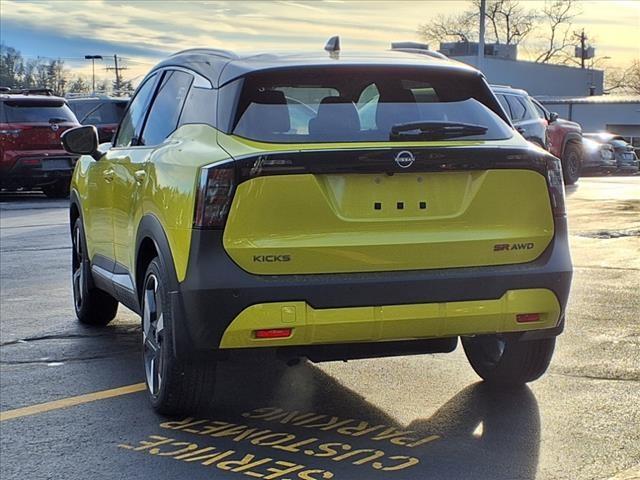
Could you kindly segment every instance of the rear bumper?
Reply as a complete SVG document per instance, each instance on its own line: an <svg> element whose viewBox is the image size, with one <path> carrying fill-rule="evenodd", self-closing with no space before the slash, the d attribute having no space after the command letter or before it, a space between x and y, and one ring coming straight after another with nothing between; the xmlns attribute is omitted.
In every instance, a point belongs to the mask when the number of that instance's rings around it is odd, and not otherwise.
<svg viewBox="0 0 640 480"><path fill-rule="evenodd" d="M451 303L451 308L481 307L502 308L516 291L543 289L557 301L557 313L547 315L547 321L518 330L528 330L523 337L560 334L570 288L572 269L565 220L557 219L554 239L542 255L533 262L519 265L375 273L284 275L271 276L250 274L238 267L222 248L222 231L194 231L186 279L171 293L172 309L178 328L174 335L177 351L210 350L222 347L233 348L240 346L237 342L222 344L223 336L233 322L252 307L263 304L298 305L305 311L304 319L311 310L330 316L329 309L339 309L341 313L358 313L350 308L365 307L365 319L385 310L376 307L395 306L386 311L394 313L393 318L402 318L403 311L411 317L411 335L395 335L383 339L415 338L422 336L415 333L417 319L425 318L424 337L435 337L433 327L427 327L429 309L440 308L437 304ZM453 321L434 314L441 336L502 331L494 325L484 325L470 313L462 330L452 327ZM340 331L354 317L345 319L327 330L327 334L313 340L313 344L361 341L377 341L368 335L342 338ZM264 328L270 328L269 316L258 315L256 322L264 321ZM472 305L457 302L481 302ZM280 319L284 311L279 308ZM535 302L528 307L534 309Z"/></svg>
<svg viewBox="0 0 640 480"><path fill-rule="evenodd" d="M0 179L1 188L39 187L55 183L61 180L70 181L77 158L69 155L66 151L48 150L4 152L3 164L12 166L3 170Z"/></svg>

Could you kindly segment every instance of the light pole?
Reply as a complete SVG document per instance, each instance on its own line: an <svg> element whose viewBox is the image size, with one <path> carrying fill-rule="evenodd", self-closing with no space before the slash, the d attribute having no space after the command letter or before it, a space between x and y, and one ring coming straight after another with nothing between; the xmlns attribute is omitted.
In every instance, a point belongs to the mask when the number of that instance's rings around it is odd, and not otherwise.
<svg viewBox="0 0 640 480"><path fill-rule="evenodd" d="M483 67L484 57L485 35L485 26L486 4L486 0L480 0L480 14L479 37L477 57L477 68L482 71Z"/></svg>
<svg viewBox="0 0 640 480"><path fill-rule="evenodd" d="M95 95L95 60L97 59L101 60L104 58L100 55L85 55L84 59L91 60L92 62L92 94Z"/></svg>

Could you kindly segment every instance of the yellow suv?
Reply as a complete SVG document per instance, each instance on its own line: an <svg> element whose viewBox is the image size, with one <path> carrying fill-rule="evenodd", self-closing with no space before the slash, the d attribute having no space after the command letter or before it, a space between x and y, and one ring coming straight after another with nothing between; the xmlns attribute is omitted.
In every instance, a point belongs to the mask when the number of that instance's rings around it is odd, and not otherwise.
<svg viewBox="0 0 640 480"><path fill-rule="evenodd" d="M119 302L142 315L144 363L150 400L157 411L169 414L196 410L210 399L215 383L215 366L230 350L274 348L280 356L318 361L454 351L459 336L471 365L480 376L492 384L518 384L537 379L549 365L557 335L562 331L572 269L568 245L561 166L557 158L525 141L513 128L480 71L452 61L411 53L271 55L240 56L222 50L194 49L175 54L153 68L136 90L112 143L99 145L94 127L84 125L63 134L66 150L81 155L72 178L70 221L73 241L73 293L80 322L103 326L115 317Z"/></svg>

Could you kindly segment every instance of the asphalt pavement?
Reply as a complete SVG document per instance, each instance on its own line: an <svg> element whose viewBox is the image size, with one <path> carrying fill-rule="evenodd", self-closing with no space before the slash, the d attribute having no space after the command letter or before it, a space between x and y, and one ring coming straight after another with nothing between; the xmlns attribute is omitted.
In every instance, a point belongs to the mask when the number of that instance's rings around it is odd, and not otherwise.
<svg viewBox="0 0 640 480"><path fill-rule="evenodd" d="M4 479L183 479L226 478L386 480L423 479L628 479L640 477L640 177L581 178L577 186L567 189L572 251L575 270L565 333L559 339L550 371L542 378L523 389L495 392L485 386L472 371L460 346L455 353L288 366L265 354L237 356L219 366L217 391L212 410L198 417L170 419L154 414L142 390L141 336L138 317L121 306L116 320L105 328L88 328L76 323L72 307L70 283L70 244L67 201L51 201L38 194L0 195L0 477Z"/></svg>

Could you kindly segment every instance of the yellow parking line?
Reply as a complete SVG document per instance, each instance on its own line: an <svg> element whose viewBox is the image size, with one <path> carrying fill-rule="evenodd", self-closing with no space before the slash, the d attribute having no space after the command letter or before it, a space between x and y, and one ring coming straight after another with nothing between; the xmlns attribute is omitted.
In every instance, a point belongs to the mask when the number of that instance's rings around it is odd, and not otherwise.
<svg viewBox="0 0 640 480"><path fill-rule="evenodd" d="M100 400L143 391L146 387L145 382L112 389L105 390L43 403L21 408L0 412L0 422L3 421L21 417L43 413L48 411L60 409Z"/></svg>

